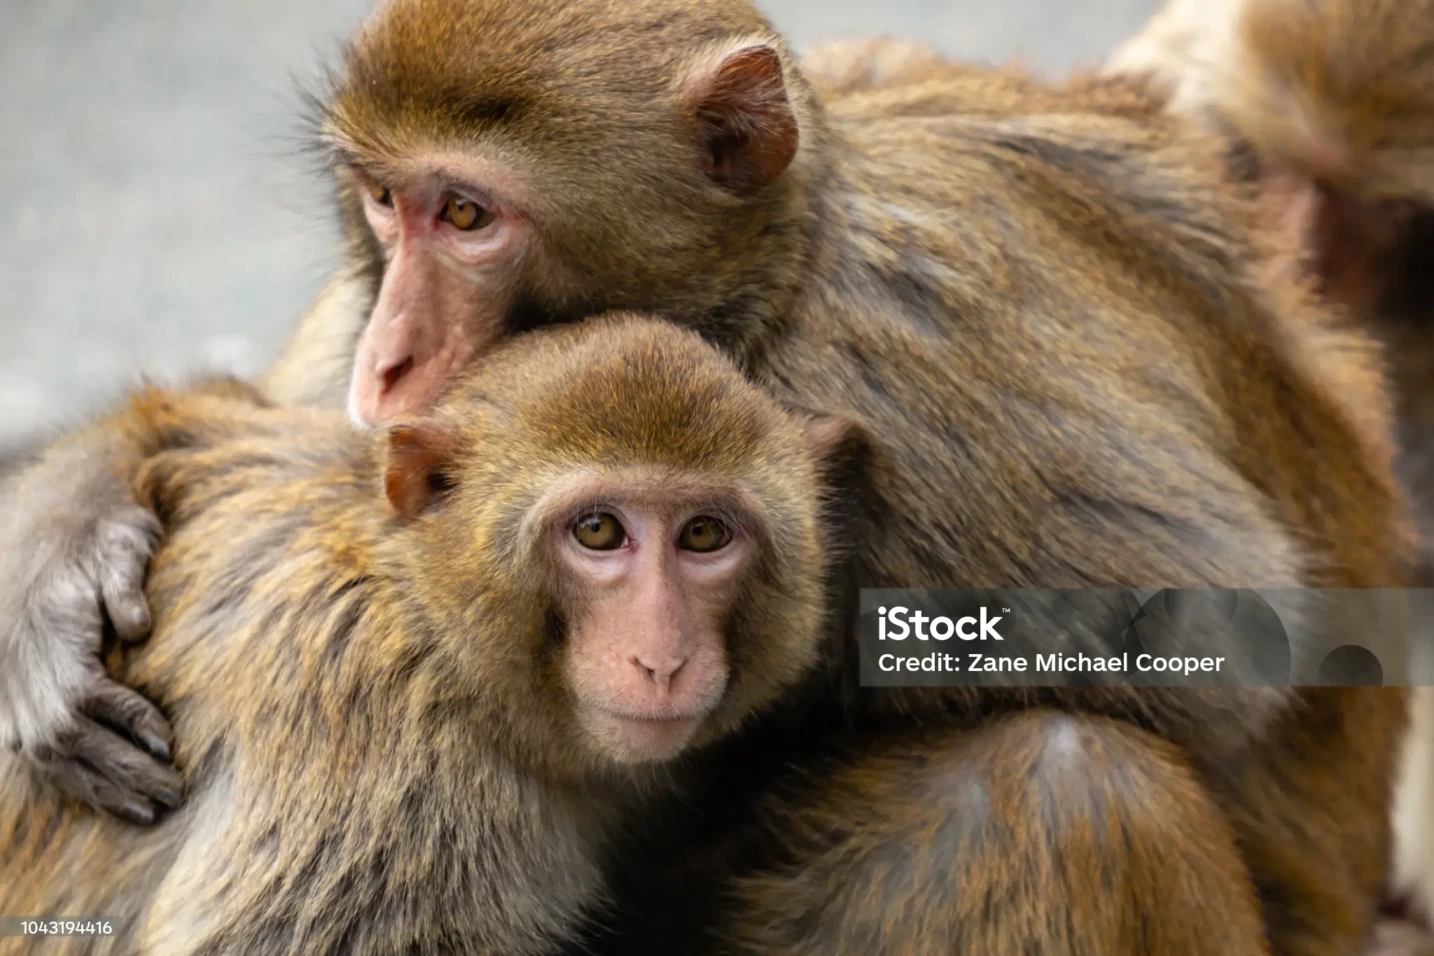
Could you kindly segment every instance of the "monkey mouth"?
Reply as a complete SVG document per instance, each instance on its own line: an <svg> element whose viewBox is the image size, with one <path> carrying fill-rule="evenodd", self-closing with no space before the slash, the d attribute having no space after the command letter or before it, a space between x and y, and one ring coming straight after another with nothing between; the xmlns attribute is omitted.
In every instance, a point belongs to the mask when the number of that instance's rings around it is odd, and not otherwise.
<svg viewBox="0 0 1434 956"><path fill-rule="evenodd" d="M595 704L592 709L611 718L622 720L646 723L660 724L702 721L711 711L712 707L702 707L685 710L659 708L631 710L617 707L611 707Z"/></svg>
<svg viewBox="0 0 1434 956"><path fill-rule="evenodd" d="M692 714L651 712L637 713L593 706L582 715L583 726L605 752L622 763L644 763L670 759L685 749L696 733L707 713Z"/></svg>

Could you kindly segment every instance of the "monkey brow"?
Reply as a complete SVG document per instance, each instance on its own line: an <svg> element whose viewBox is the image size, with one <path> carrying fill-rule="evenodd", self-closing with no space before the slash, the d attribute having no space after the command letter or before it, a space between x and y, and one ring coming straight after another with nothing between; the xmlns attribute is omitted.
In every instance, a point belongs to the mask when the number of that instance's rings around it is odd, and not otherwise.
<svg viewBox="0 0 1434 956"><path fill-rule="evenodd" d="M369 174L387 176L393 172L392 163L383 153L369 146L350 138L344 128L335 124L329 124L323 131L321 139L323 147L328 151L329 160L333 167L343 166L357 169Z"/></svg>
<svg viewBox="0 0 1434 956"><path fill-rule="evenodd" d="M514 120L520 111L521 105L517 98L501 97L471 99L460 98L450 104L449 111L456 122L465 127L480 126L488 126Z"/></svg>
<svg viewBox="0 0 1434 956"><path fill-rule="evenodd" d="M501 93L480 92L467 88L449 88L429 91L416 100L411 95L398 98L384 95L383 88L367 88L361 98L387 119L382 124L392 129L415 128L433 134L468 137L516 120L525 109L522 97ZM344 139L357 144L369 131L364 128L354 131L344 120L343 112L331 104L327 112L328 125Z"/></svg>
<svg viewBox="0 0 1434 956"><path fill-rule="evenodd" d="M544 494L536 503L529 517L537 527L549 527L568 520L574 515L608 506L622 506L639 502L660 504L664 510L714 513L734 527L753 533L763 526L762 508L740 487L720 488L698 485L685 487L681 479L654 482L633 482L629 480L586 482L579 493L559 492L556 496Z"/></svg>

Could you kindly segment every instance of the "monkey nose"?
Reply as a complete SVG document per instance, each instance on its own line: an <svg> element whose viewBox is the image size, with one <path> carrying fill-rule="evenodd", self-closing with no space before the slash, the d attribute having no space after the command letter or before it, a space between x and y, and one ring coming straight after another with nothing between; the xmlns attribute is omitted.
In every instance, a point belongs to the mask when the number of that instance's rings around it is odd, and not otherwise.
<svg viewBox="0 0 1434 956"><path fill-rule="evenodd" d="M631 658L631 662L647 682L655 686L658 691L665 694L670 691L672 683L687 662L685 657L673 657L664 659L655 655L636 655Z"/></svg>

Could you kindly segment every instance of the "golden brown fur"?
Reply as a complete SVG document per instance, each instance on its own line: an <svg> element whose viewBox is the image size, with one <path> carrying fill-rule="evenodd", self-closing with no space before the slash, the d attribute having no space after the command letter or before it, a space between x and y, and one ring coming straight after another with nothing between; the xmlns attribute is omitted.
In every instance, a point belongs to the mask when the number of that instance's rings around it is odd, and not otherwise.
<svg viewBox="0 0 1434 956"><path fill-rule="evenodd" d="M1031 709L995 719L977 731L935 731L872 739L855 758L824 768L807 784L800 812L778 812L768 825L788 863L738 883L741 917L726 928L740 952L802 956L855 956L896 950L888 941L901 938L903 956L940 956L955 953L1163 954L1167 953L1266 954L1260 909L1229 822L1180 751L1129 724ZM867 861L868 879L851 881L852 858ZM835 841L856 816L876 822ZM789 911L816 913L811 926L790 922ZM913 769L920 771L921 788L910 788ZM1072 912L1085 915L1078 924L1066 921Z"/></svg>
<svg viewBox="0 0 1434 956"><path fill-rule="evenodd" d="M1434 286L1430 285L1427 250L1434 233L1434 63L1428 54L1434 38L1434 5L1420 0L1323 0L1315 4L1277 0L1229 0L1213 10L1208 3L1178 1L1170 3L1112 62L1113 71L1151 74L1171 93L1174 110L1211 128L1232 142L1232 172L1255 189L1271 221L1288 235L1301 268L1314 275L1323 293L1382 339L1393 380L1401 450L1398 471L1414 495L1420 517L1421 585L1434 579L1434 422L1428 384L1434 368ZM1396 812L1399 826L1398 882L1428 918L1434 912L1434 778L1428 769L1434 748L1434 692L1418 692L1415 737L1411 740Z"/></svg>
<svg viewBox="0 0 1434 956"><path fill-rule="evenodd" d="M813 85L824 103L830 104L835 98L876 89L907 86L930 81L941 81L981 72L982 68L969 66L946 59L935 49L911 39L895 37L873 37L856 39L830 40L816 44L800 55L801 72Z"/></svg>
<svg viewBox="0 0 1434 956"><path fill-rule="evenodd" d="M1151 585L1380 586L1404 581L1405 529L1376 349L1320 307L1301 284L1259 271L1285 248L1224 178L1218 144L1158 114L1160 101L1137 82L1084 78L1051 87L1011 72L969 69L818 101L764 23L739 4L653 2L510 6L479 2L441 7L415 0L393 4L359 39L330 117L330 133L358 162L378 169L438 129L487 157L542 135L547 150L537 167L515 167L535 183L582 181L582 193L545 194L544 255L530 265L528 306L511 324L556 318L575 307L647 306L699 330L738 357L749 374L787 401L864 421L876 440L869 476L868 535L849 582L862 585ZM1365 937L1389 849L1383 815L1404 713L1400 691L1314 691L962 694L856 692L845 713L862 726L902 724L912 712L970 722L993 707L1043 703L1126 718L1184 747L1234 829L1275 952L1336 953ZM800 148L783 176L750 193L722 193L700 178L671 99L683 76L727 50L753 42L783 51L786 89L801 130ZM850 829L832 839L847 868L815 895L876 884L882 871L862 849L890 835L885 821L852 807ZM710 831L695 817L717 868L766 865L740 861L765 830ZM563 75L583 75L585 85L544 83L539 50L602 32L611 42L571 50ZM827 940L811 896L773 893L764 912ZM494 54L450 63L427 52L481 34ZM720 779L702 805L745 803L740 775ZM684 873L644 856L623 868L671 885ZM944 911L946 939L971 934L971 914ZM1022 930L999 921L981 930L1017 950ZM820 708L799 734L839 739ZM640 920L682 908L658 889ZM675 948L649 925L637 933L657 952ZM1052 911L1051 920L1086 927L1092 913ZM883 944L897 953L920 941L896 934ZM621 130L595 119L612 113L631 118ZM833 643L832 662L846 662L849 647ZM595 154L641 161L592 163ZM1015 873L1035 862L1006 857ZM1129 920L1162 918L1132 909Z"/></svg>
<svg viewBox="0 0 1434 956"><path fill-rule="evenodd" d="M820 624L823 553L816 526L817 477L800 429L696 337L664 323L596 320L583 327L533 335L491 356L434 419L454 436L455 457L438 507L412 521L394 514L383 498L384 443L352 430L335 413L262 409L244 400L152 391L139 395L116 424L152 453L138 482L165 520L167 537L150 573L156 632L147 645L115 662L119 674L163 705L176 725L189 798L183 809L149 830L95 816L38 788L11 754L0 755L0 911L17 914L92 913L115 917L119 931L99 951L157 953L541 953L575 932L578 917L604 900L597 862L622 812L634 812L664 773L602 760L572 723L549 621L560 608L524 520L545 486L561 475L639 466L672 485L688 474L743 487L760 506L762 553L731 631L734 679L698 739L727 734L811 666ZM588 418L588 428L554 428ZM8 939L4 952L29 950Z"/></svg>
<svg viewBox="0 0 1434 956"><path fill-rule="evenodd" d="M836 594L850 602L858 586L1392 586L1404 582L1407 539L1376 352L1361 332L1345 329L1294 279L1262 271L1280 244L1223 176L1216 143L1161 115L1144 83L1086 78L1051 86L1009 71L968 69L820 101L766 21L739 0L396 0L365 25L321 120L340 178L354 257L295 342L322 345L313 375L333 374L334 343L358 341L385 277L383 256L359 211L354 168L376 180L415 163L456 156L493 171L490 189L511 188L533 242L504 278L505 313L494 322L490 290L473 290L463 329L489 347L500 337L610 307L652 310L718 344L754 382L787 404L861 421L874 439L865 485L849 501L865 531ZM1227 908L1208 914L1249 952L1336 954L1363 940L1387 860L1386 804L1404 716L1399 690L1091 691L967 694L852 688L849 635L839 626L826 644L824 671L779 714L696 766L686 802L650 819L610 868L629 916L605 937L615 952L686 952L752 917L793 929L781 946L901 953L944 940L987 939L992 952L1099 950L1115 928L1165 920L1188 899L1055 893L1043 879L1050 856L1088 841L1089 829L1055 812L1042 836L988 857L1017 893L1001 911L937 908L903 927L889 924L882 848L900 844L929 807L876 815L865 797L846 802L802 790L804 774L832 759L857 772L883 738L921 726L964 728L973 760L1024 733L1016 758L1040 750L1041 722L999 722L998 714L1033 705L1128 723L1105 736L1171 816L1143 820L1148 838L1176 846L1219 808L1235 837L1242 873L1222 832L1211 832L1191 876ZM933 759L882 763L893 793L929 792L951 778L946 738L927 738ZM790 844L788 860L753 807L762 798L781 819L811 819L825 831L820 845ZM941 899L924 878L960 865L939 843L911 879L909 903ZM1111 839L1100 850L1113 870L1160 849ZM1055 779L1099 784L1093 764L1077 760ZM783 883L809 866L827 879L796 893ZM334 382L290 384L285 396L331 395ZM1210 940L1184 934L1171 951L1201 952ZM1247 919L1250 894L1259 893L1260 926ZM1048 921L1032 928L1021 916L1041 906ZM725 912L731 878L747 888ZM1190 796L1192 769L1209 794ZM853 904L832 922L833 900Z"/></svg>

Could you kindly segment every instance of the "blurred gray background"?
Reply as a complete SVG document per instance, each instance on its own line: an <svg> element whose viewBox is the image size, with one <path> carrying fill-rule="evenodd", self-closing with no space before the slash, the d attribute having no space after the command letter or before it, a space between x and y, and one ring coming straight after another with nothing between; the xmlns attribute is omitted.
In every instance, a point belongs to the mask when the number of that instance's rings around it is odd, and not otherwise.
<svg viewBox="0 0 1434 956"><path fill-rule="evenodd" d="M321 283L333 246L333 228L324 205L326 182L302 151L298 90L335 56L340 40L371 7L374 0L0 0L0 291L0 456L94 411L144 374L166 380L204 368L252 375L281 347L289 323ZM1001 62L1014 58L1049 72L1097 62L1147 17L1156 0L766 0L764 10L798 46L823 38L878 33L917 36L962 59Z"/></svg>

